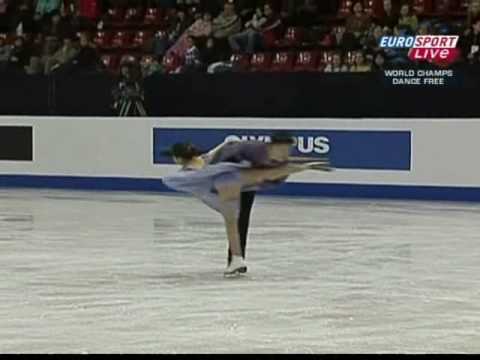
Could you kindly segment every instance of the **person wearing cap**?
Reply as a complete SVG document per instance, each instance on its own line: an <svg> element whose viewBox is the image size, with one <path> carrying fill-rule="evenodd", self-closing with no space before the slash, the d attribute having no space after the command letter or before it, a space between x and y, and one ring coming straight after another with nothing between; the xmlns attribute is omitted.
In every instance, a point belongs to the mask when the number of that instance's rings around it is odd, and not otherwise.
<svg viewBox="0 0 480 360"><path fill-rule="evenodd" d="M220 154L232 145L225 143L205 155L192 144L175 144L168 153L173 157L175 162L183 167L176 175L167 176L162 179L165 185L175 190L189 193L202 200L205 204L218 212L224 217L231 260L224 274L230 276L245 273L247 269L240 240L239 223L240 205L242 192L253 192L283 182L291 174L310 169L323 170L329 170L328 164L324 161L295 164L288 162L288 149L292 145L284 142L265 144L260 148L258 141L245 146L245 144L235 151L230 153L230 157ZM251 147L257 147L256 151L251 151ZM257 151L261 155L256 155Z"/></svg>

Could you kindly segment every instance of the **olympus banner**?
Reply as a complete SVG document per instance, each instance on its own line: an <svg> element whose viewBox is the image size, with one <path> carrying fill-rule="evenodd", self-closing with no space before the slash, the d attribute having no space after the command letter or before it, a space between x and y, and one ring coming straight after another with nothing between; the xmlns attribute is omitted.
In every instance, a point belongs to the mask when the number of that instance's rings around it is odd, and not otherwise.
<svg viewBox="0 0 480 360"><path fill-rule="evenodd" d="M284 129L295 138L295 146L292 155L303 155L316 157L328 155L333 166L337 168L350 169L395 170L411 170L411 131L332 130L298 130ZM226 140L255 140L269 142L272 134L272 129L234 129L154 128L153 137L154 164L171 164L173 159L161 153L177 142L190 142L207 151Z"/></svg>

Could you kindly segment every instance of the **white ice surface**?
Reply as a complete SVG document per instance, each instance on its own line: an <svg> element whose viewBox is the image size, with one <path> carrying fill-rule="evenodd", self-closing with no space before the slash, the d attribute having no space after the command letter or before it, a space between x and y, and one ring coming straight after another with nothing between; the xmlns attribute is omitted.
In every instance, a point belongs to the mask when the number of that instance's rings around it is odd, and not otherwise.
<svg viewBox="0 0 480 360"><path fill-rule="evenodd" d="M247 253L249 275L241 279L223 279L222 272L226 263L226 242L221 218L193 198L142 193L49 191L45 190L0 190L0 353L219 353L411 353L480 352L480 204L276 198L259 197L254 207Z"/></svg>

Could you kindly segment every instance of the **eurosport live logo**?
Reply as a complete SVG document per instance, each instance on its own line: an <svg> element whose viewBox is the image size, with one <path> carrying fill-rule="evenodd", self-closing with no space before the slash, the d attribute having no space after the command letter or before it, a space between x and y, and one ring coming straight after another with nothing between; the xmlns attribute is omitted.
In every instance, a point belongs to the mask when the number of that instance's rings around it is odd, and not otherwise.
<svg viewBox="0 0 480 360"><path fill-rule="evenodd" d="M393 85L445 85L447 79L453 77L453 71L447 67L458 60L460 56L460 51L457 47L459 36L453 35L418 35L416 36L382 36L379 46L384 49L408 50L408 59L414 62L424 61L434 65L440 69L432 69L428 70L422 69L394 70L396 69L385 70L385 76L390 79Z"/></svg>

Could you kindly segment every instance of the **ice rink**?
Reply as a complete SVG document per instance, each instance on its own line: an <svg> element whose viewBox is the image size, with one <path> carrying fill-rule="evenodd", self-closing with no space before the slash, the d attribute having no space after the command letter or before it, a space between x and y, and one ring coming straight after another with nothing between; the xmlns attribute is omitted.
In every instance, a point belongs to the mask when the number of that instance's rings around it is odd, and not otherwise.
<svg viewBox="0 0 480 360"><path fill-rule="evenodd" d="M480 204L259 197L254 207L247 254L248 276L238 279L224 279L222 274L226 264L226 241L221 217L190 197L146 193L27 190L0 190L0 353L300 353L480 353Z"/></svg>

